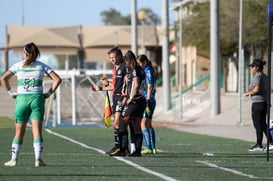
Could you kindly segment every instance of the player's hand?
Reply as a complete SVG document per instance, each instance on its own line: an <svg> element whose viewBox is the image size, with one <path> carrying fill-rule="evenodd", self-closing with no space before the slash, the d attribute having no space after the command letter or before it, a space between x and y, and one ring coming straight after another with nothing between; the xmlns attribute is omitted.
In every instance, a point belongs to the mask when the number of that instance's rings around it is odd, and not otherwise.
<svg viewBox="0 0 273 181"><path fill-rule="evenodd" d="M10 96L15 99L16 99L16 98L18 94L16 93L11 93Z"/></svg>
<svg viewBox="0 0 273 181"><path fill-rule="evenodd" d="M151 111L149 107L150 106L146 106L145 110L147 114L147 115L151 115Z"/></svg>
<svg viewBox="0 0 273 181"><path fill-rule="evenodd" d="M7 91L10 96L15 99L16 98L18 94L15 92L14 93L11 89Z"/></svg>
<svg viewBox="0 0 273 181"><path fill-rule="evenodd" d="M145 110L148 115L150 115L152 111L151 112L150 105L150 100L146 100L146 106Z"/></svg>
<svg viewBox="0 0 273 181"><path fill-rule="evenodd" d="M96 85L92 86L91 85L91 90L96 91L100 91L102 88Z"/></svg>

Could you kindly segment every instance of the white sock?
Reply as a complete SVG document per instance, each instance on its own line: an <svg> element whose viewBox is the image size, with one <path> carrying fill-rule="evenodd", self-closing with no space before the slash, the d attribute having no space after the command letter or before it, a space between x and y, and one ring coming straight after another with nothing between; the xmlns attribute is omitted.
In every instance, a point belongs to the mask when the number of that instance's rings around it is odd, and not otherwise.
<svg viewBox="0 0 273 181"><path fill-rule="evenodd" d="M12 160L17 160L19 155L20 150L22 146L22 144L12 143Z"/></svg>
<svg viewBox="0 0 273 181"><path fill-rule="evenodd" d="M35 157L36 161L37 160L42 158L43 148L43 142L35 142L37 143L33 143Z"/></svg>
<svg viewBox="0 0 273 181"><path fill-rule="evenodd" d="M135 143L131 143L130 146L130 153L133 153L135 150L136 152Z"/></svg>

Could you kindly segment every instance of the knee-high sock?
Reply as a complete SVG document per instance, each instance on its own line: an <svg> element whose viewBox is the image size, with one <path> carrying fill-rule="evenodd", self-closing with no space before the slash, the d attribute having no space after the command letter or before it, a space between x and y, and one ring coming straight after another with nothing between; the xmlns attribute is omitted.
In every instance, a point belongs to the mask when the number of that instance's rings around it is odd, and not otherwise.
<svg viewBox="0 0 273 181"><path fill-rule="evenodd" d="M120 146L120 148L121 152L125 152L125 150L128 146L128 131L121 131L120 133L119 131Z"/></svg>
<svg viewBox="0 0 273 181"><path fill-rule="evenodd" d="M119 130L116 128L114 128L114 135L115 147L119 148L119 144L120 146L119 141Z"/></svg>
<svg viewBox="0 0 273 181"><path fill-rule="evenodd" d="M43 148L43 138L39 138L35 139L33 143L35 158L37 160L42 158Z"/></svg>
<svg viewBox="0 0 273 181"><path fill-rule="evenodd" d="M145 148L148 149L152 149L151 146L150 136L147 128L146 128L142 130L143 139Z"/></svg>
<svg viewBox="0 0 273 181"><path fill-rule="evenodd" d="M148 130L150 138L151 147L152 149L156 149L156 148L155 133L154 128L149 128Z"/></svg>
<svg viewBox="0 0 273 181"><path fill-rule="evenodd" d="M132 124L130 121L129 125L130 133L130 143L131 141L130 146L130 151L131 153L135 151L136 147L135 149L135 132Z"/></svg>
<svg viewBox="0 0 273 181"><path fill-rule="evenodd" d="M130 137L131 143L135 143L135 132L132 124L130 121L129 125L130 131Z"/></svg>
<svg viewBox="0 0 273 181"><path fill-rule="evenodd" d="M23 143L23 140L21 140L13 139L12 144L12 158L13 160L17 160L19 156L20 151Z"/></svg>
<svg viewBox="0 0 273 181"><path fill-rule="evenodd" d="M142 144L143 138L142 134L136 134L135 137L135 143L136 151L137 153L141 153Z"/></svg>

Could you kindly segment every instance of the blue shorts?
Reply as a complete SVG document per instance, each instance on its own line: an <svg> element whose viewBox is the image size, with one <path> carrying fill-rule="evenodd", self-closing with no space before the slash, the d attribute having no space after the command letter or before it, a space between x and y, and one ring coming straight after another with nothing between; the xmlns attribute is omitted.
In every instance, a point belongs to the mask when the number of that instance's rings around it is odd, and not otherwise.
<svg viewBox="0 0 273 181"><path fill-rule="evenodd" d="M156 102L155 98L151 98L149 106L151 113L148 115L146 111L147 110L144 110L142 118L143 116L143 118L152 119L154 111L156 106Z"/></svg>

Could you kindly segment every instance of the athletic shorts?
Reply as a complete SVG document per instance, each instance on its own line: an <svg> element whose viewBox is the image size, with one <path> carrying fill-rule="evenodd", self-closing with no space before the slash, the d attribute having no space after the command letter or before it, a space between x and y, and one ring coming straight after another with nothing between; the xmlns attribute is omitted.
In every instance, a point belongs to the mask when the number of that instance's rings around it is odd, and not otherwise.
<svg viewBox="0 0 273 181"><path fill-rule="evenodd" d="M19 94L16 98L16 105L15 114L16 122L22 124L27 123L29 118L32 120L34 120L43 121L44 117L45 103L45 99L43 94Z"/></svg>
<svg viewBox="0 0 273 181"><path fill-rule="evenodd" d="M123 97L119 95L113 95L112 106L112 113L114 114L116 112L122 112L123 107L122 104Z"/></svg>
<svg viewBox="0 0 273 181"><path fill-rule="evenodd" d="M122 117L128 117L126 116L132 117L136 117L141 118L143 114L143 112L146 106L146 101L144 97L140 98L136 100L134 100L129 104L125 106L122 112Z"/></svg>

